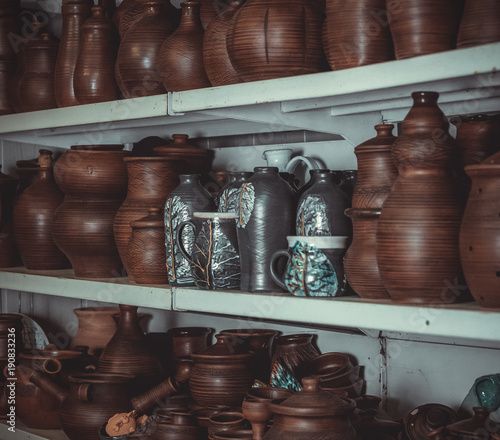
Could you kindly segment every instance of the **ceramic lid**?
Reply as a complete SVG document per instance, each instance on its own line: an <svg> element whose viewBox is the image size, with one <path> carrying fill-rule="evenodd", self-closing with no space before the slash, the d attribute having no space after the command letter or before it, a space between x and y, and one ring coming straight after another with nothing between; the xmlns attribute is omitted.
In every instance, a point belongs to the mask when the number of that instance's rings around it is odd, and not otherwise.
<svg viewBox="0 0 500 440"><path fill-rule="evenodd" d="M173 159L182 159L192 157L202 157L208 155L208 150L204 148L191 145L187 143L188 135L182 134L172 134L173 142L167 145L156 147L152 149L161 156L166 157Z"/></svg>
<svg viewBox="0 0 500 440"><path fill-rule="evenodd" d="M245 361L253 357L253 354L246 352L241 344L234 344L232 336L228 334L215 334L216 343L196 354L192 354L192 357L196 363L197 360L204 361L208 361L213 360L219 362Z"/></svg>
<svg viewBox="0 0 500 440"><path fill-rule="evenodd" d="M354 400L346 398L342 398L320 388L320 380L316 377L306 377L302 379L303 389L279 404L273 403L268 404L269 408L273 413L293 416L318 417L341 415L347 415L355 410L356 405Z"/></svg>

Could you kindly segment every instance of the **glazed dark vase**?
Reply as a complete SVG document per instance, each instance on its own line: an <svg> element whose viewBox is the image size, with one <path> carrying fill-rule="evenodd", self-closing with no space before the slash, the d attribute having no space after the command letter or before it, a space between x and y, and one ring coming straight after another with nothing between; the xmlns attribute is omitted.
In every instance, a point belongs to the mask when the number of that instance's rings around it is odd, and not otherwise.
<svg viewBox="0 0 500 440"><path fill-rule="evenodd" d="M165 204L164 215L165 235L166 257L166 265L169 277L169 281L172 286L195 286L194 279L191 273L190 262L183 257L177 245L177 229L181 222L191 220L194 212L209 212L215 210L215 204L209 192L202 187L199 182L200 175L196 174L184 174L179 176L180 182L179 186L172 191ZM195 236L194 231L187 229L182 236L182 240L184 247L188 253L192 253Z"/></svg>
<svg viewBox="0 0 500 440"><path fill-rule="evenodd" d="M296 221L296 235L301 236L350 236L352 229L348 218L344 215L344 211L350 206L350 201L348 196L335 184L334 177L328 170L321 172L316 172L312 177L312 181L311 185L301 196L298 203Z"/></svg>
<svg viewBox="0 0 500 440"><path fill-rule="evenodd" d="M279 290L270 273L270 264L272 255L278 250L287 248L286 236L293 235L293 225L295 214L295 207L293 190L279 175L277 167L255 167L253 176L242 185L239 196L236 214L237 232L241 259L241 290L251 292L269 292Z"/></svg>
<svg viewBox="0 0 500 440"><path fill-rule="evenodd" d="M450 303L458 301L460 296L465 297L459 254L458 240L462 211L451 174L452 157L456 152L456 143L448 132L448 123L437 104L438 96L437 92L413 92L414 103L403 123L403 133L393 145L393 154L398 170L398 177L384 202L377 229L377 260L382 279L393 301L412 303ZM449 285L459 287L450 290ZM439 129L440 137L434 135Z"/></svg>
<svg viewBox="0 0 500 440"><path fill-rule="evenodd" d="M253 172L229 172L229 177L228 182L221 190L217 196L218 208L218 212L236 212L238 204L238 195L240 191L242 185L252 176Z"/></svg>
<svg viewBox="0 0 500 440"><path fill-rule="evenodd" d="M493 0L466 0L457 39L457 48L463 48L500 41L500 4Z"/></svg>

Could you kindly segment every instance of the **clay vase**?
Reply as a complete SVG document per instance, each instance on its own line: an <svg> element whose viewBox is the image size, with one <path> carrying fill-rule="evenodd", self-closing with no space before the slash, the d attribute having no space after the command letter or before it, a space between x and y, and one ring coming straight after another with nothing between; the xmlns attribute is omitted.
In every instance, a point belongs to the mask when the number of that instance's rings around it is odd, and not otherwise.
<svg viewBox="0 0 500 440"><path fill-rule="evenodd" d="M245 182L241 188L236 214L237 232L240 252L241 274L241 290L251 292L270 292L279 289L272 277L270 271L271 256L279 250L287 248L287 235L293 235L293 224L295 217L295 210L294 193L290 186L279 176L277 167L255 167L253 176Z"/></svg>
<svg viewBox="0 0 500 440"><path fill-rule="evenodd" d="M107 18L103 7L95 5L92 9L92 16L82 24L81 29L82 37L80 49L75 67L74 80L74 91L76 100L81 104L88 104L118 99L119 95L114 72L118 46L118 36L111 20Z"/></svg>
<svg viewBox="0 0 500 440"><path fill-rule="evenodd" d="M348 218L344 215L344 211L349 207L350 201L347 195L335 184L334 177L328 170L324 170L313 173L311 186L300 196L297 209L295 233L289 235L308 236L352 236L352 229Z"/></svg>
<svg viewBox="0 0 500 440"><path fill-rule="evenodd" d="M346 1L338 0L328 0L326 6L326 15L323 40L325 44L325 53L329 64L332 70L337 70L388 61L394 59L390 31L386 21L386 5L384 0L350 0Z"/></svg>
<svg viewBox="0 0 500 440"><path fill-rule="evenodd" d="M233 18L238 9L244 2L244 0L232 0L224 11L218 14L215 18L211 20L205 31L203 43L203 62L207 76L212 86L219 86L231 84L236 84L241 82L229 58L227 47L227 34L228 30L233 24Z"/></svg>
<svg viewBox="0 0 500 440"><path fill-rule="evenodd" d="M89 346L88 353L96 358L100 356L105 347L116 331L116 323L112 317L113 314L119 313L119 307L89 307L87 308L74 309L73 312L78 318L78 329L76 333L73 337L70 343L70 348L81 346Z"/></svg>
<svg viewBox="0 0 500 440"><path fill-rule="evenodd" d="M149 212L147 216L131 222L130 224L132 231L128 246L127 259L132 277L135 282L141 284L168 284L168 274L165 265L166 255L164 241L164 222L162 210L157 207L149 208Z"/></svg>
<svg viewBox="0 0 500 440"><path fill-rule="evenodd" d="M455 140L448 133L448 123L437 104L438 92L414 92L412 96L414 103L403 123L403 133L394 144L392 153L398 168L399 175L384 203L377 230L377 258L380 274L387 290L394 301L410 303L452 303L464 296L458 245L458 237L462 213L462 209L454 190L454 183L451 176L451 160L456 148Z"/></svg>
<svg viewBox="0 0 500 440"><path fill-rule="evenodd" d="M160 0L146 0L141 2L144 8L143 14L140 20L133 24L123 37L119 47L115 68L115 76L119 88L125 98L148 96L166 93L157 70L157 63L159 51L162 43L174 30L174 25L167 19L164 2Z"/></svg>
<svg viewBox="0 0 500 440"><path fill-rule="evenodd" d="M347 281L352 289L362 298L377 299L389 299L390 296L380 275L377 260L377 227L381 212L379 208L351 208L346 211L346 215L351 219L353 226L353 238L344 258L344 270Z"/></svg>
<svg viewBox="0 0 500 440"><path fill-rule="evenodd" d="M180 250L177 245L177 233L178 227L182 222L191 220L194 212L213 212L215 209L215 205L210 193L203 188L199 182L199 174L179 175L180 183L172 192L165 202L164 215L166 256L166 265L168 273L169 281L172 286L194 286L194 279L191 273L191 264L182 255ZM188 253L192 252L195 236L194 232L190 229L186 229L182 235L182 239L184 247Z"/></svg>
<svg viewBox="0 0 500 440"><path fill-rule="evenodd" d="M389 23L395 50L396 59L401 59L455 49L457 36L461 15L461 3L454 0L445 0L437 2L430 0L405 0L399 2L393 7L388 9Z"/></svg>
<svg viewBox="0 0 500 440"><path fill-rule="evenodd" d="M465 168L467 175L471 180L472 184L462 220L460 230L460 256L465 279L472 295L481 307L500 307L499 289L500 285L500 273L499 269L500 257L500 251L496 245L500 235L500 225L498 192L500 187L500 164L486 161L480 164L470 165Z"/></svg>
<svg viewBox="0 0 500 440"><path fill-rule="evenodd" d="M68 257L78 278L112 278L121 276L122 263L114 240L113 227L116 214L124 200L127 184L127 172L123 159L131 154L127 151L112 151L112 146L105 146L101 149L96 146L86 146L85 149L68 149L58 160L54 168L54 176L59 187L65 194L64 202L57 208L54 216L52 237L59 248Z"/></svg>
<svg viewBox="0 0 500 440"><path fill-rule="evenodd" d="M179 181L178 174L179 172L177 162L168 158L156 157L130 157L124 159L128 174L128 188L126 198L116 213L113 228L115 240L121 260L130 279L134 281L133 273L130 269L128 258L128 247L132 232L131 221L138 220L147 215L150 208L154 207L163 209L168 196L177 186Z"/></svg>
<svg viewBox="0 0 500 440"><path fill-rule="evenodd" d="M75 69L79 53L82 35L81 26L87 19L91 17L91 8L94 2L90 0L64 0L61 7L62 19L62 26L60 44L55 69L54 83L56 100L58 107L74 106L79 104L75 96L74 87L74 77Z"/></svg>
<svg viewBox="0 0 500 440"><path fill-rule="evenodd" d="M251 368L253 354L243 352L239 349L234 350L228 345L229 335L218 334L214 345L198 353L192 355L194 363L189 378L190 391L195 404L201 406L209 406L226 405L230 407L239 407L248 390L253 385L254 375Z"/></svg>
<svg viewBox="0 0 500 440"><path fill-rule="evenodd" d="M13 74L15 69L12 63L2 60L0 60L0 115L4 115L14 113L14 109L12 103L10 95L10 86L12 79Z"/></svg>
<svg viewBox="0 0 500 440"><path fill-rule="evenodd" d="M13 76L10 93L11 99L15 106L17 112L25 112L56 108L57 104L55 97L54 80L54 74L56 61L58 53L58 44L52 36L46 33L33 38L27 38L24 44L20 45L17 68Z"/></svg>
<svg viewBox="0 0 500 440"><path fill-rule="evenodd" d="M218 212L236 212L238 204L238 195L242 186L253 174L252 172L228 172L229 177L228 182L220 191L217 196L217 208Z"/></svg>
<svg viewBox="0 0 500 440"><path fill-rule="evenodd" d="M136 306L120 305L120 319L115 333L104 349L98 361L97 368L97 372L104 374L115 374L119 373L136 376L130 385L132 395L136 395L149 389L153 386L159 383L162 378L163 373L160 362L153 354L149 348L146 337L139 325Z"/></svg>
<svg viewBox="0 0 500 440"><path fill-rule="evenodd" d="M354 400L346 398L342 398L320 389L318 378L309 377L303 379L303 390L293 395L281 403L269 403L268 407L273 414L273 423L263 440L276 440L285 438L289 440L305 440L313 438L328 440L356 440L356 432L350 421L356 406Z"/></svg>
<svg viewBox="0 0 500 440"><path fill-rule="evenodd" d="M206 75L203 63L203 42L204 30L201 24L199 13L200 8L200 4L196 2L181 2L182 13L180 25L172 34L165 39L160 48L158 56L157 65L158 74L162 79L163 85L167 92L181 91L209 87L211 85Z"/></svg>
<svg viewBox="0 0 500 440"><path fill-rule="evenodd" d="M357 159L357 177L351 202L352 208L369 209L380 209L392 186L398 175L398 171L391 155L392 146L397 138L391 134L394 126L390 124L375 125L377 136L362 143L354 149Z"/></svg>
<svg viewBox="0 0 500 440"><path fill-rule="evenodd" d="M63 253L58 248L52 237L53 220L56 210L63 201L64 195L55 182L51 165L52 157L52 151L40 149L38 176L34 183L25 190L19 197L14 208L13 219L13 226L14 238L26 269L35 270L48 270L61 269L69 267L68 261Z"/></svg>
<svg viewBox="0 0 500 440"><path fill-rule="evenodd" d="M248 0L237 12L234 17L232 26L228 29L227 40L228 51L231 62L240 78L246 82L313 73L326 69L322 47L322 38L321 34L324 15L314 2L303 0Z"/></svg>
<svg viewBox="0 0 500 440"><path fill-rule="evenodd" d="M491 43L500 41L500 6L497 1L485 0L466 0L457 38L457 48L462 48Z"/></svg>

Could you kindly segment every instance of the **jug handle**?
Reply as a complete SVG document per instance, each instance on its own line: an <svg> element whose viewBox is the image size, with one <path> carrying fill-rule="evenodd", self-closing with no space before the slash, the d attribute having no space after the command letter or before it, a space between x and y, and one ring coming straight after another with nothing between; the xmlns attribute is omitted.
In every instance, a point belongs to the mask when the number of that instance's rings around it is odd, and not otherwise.
<svg viewBox="0 0 500 440"><path fill-rule="evenodd" d="M187 220L182 222L177 226L176 231L176 243L179 249L182 256L191 263L194 264L192 260L192 258L187 252L181 239L182 235L181 235L185 227L189 225L193 228L194 232L196 232L196 228L193 222L189 220Z"/></svg>
<svg viewBox="0 0 500 440"><path fill-rule="evenodd" d="M78 399L84 402L90 402L92 399L92 388L91 384L80 384L78 388L78 393L77 391Z"/></svg>
<svg viewBox="0 0 500 440"><path fill-rule="evenodd" d="M286 167L286 172L293 174L293 172L295 169L297 165L301 161L305 163L309 170L317 169L320 168L316 160L306 156L294 156L288 163Z"/></svg>
<svg viewBox="0 0 500 440"><path fill-rule="evenodd" d="M283 257L287 258L286 266L288 266L291 257L288 250L279 250L274 253L271 257L270 264L270 272L273 279L278 286L287 291L288 289L283 280L284 275L283 273L280 277L277 273L276 268L276 264L279 259Z"/></svg>

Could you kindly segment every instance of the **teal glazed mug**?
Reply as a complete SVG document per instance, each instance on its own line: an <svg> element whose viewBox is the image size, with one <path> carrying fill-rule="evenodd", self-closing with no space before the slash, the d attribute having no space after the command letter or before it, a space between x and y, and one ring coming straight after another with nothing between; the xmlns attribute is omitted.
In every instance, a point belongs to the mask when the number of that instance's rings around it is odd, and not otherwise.
<svg viewBox="0 0 500 440"><path fill-rule="evenodd" d="M343 260L347 247L348 236L287 236L289 249L275 252L272 256L270 266L271 276L278 285L296 296L317 297L333 297L342 295L346 288L343 265ZM280 262L284 258L288 259L283 271L279 270Z"/></svg>
<svg viewBox="0 0 500 440"><path fill-rule="evenodd" d="M224 290L239 289L241 276L240 259L237 238L235 213L205 212L194 212L191 220L181 222L176 229L177 244L182 256L190 262L192 275L196 286L201 289L218 290ZM188 253L181 238L185 227L193 228L194 232L194 242L192 254Z"/></svg>

